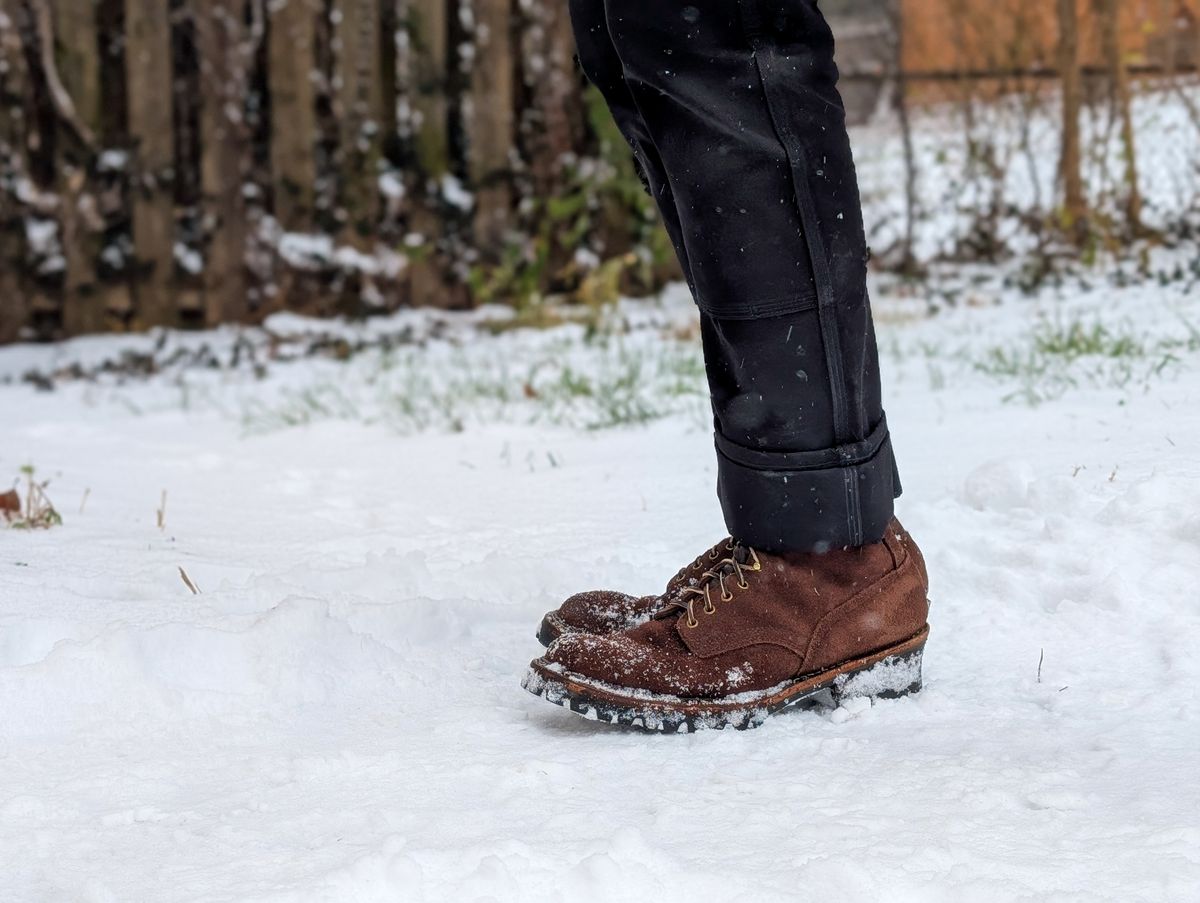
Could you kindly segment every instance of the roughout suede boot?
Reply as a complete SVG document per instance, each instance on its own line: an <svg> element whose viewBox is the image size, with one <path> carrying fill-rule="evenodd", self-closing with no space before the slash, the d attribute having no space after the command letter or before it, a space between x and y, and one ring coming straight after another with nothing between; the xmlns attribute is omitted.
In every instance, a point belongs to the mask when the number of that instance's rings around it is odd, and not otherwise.
<svg viewBox="0 0 1200 903"><path fill-rule="evenodd" d="M698 581L704 573L723 557L729 555L735 547L732 539L726 538L679 571L668 583L662 594L637 597L611 590L595 590L579 593L570 597L557 609L544 615L536 637L545 647L562 636L574 633L605 634L626 630L644 623L656 612L661 609L685 587Z"/></svg>
<svg viewBox="0 0 1200 903"><path fill-rule="evenodd" d="M928 633L928 581L922 556L912 539L894 519L881 542L857 548L815 553L766 554L738 544L645 623L622 632L605 634L571 633L560 638L532 665L523 684L529 691L588 718L650 730L683 732L706 728L758 728L770 714L818 694L834 704L851 697L896 697L920 690L922 653Z"/></svg>

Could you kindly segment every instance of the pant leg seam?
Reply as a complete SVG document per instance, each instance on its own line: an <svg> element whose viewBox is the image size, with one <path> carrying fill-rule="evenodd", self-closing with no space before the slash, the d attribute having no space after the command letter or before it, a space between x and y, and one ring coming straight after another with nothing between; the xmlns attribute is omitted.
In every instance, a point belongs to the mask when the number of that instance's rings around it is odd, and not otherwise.
<svg viewBox="0 0 1200 903"><path fill-rule="evenodd" d="M777 111L770 65L775 55L774 48L761 38L761 18L756 0L738 0L743 31L752 49L753 59L771 125L789 163L795 203L805 230L806 244L812 268L818 300L817 309L829 378L835 439L839 444L847 442L851 437L849 403L844 382L844 366L836 313L836 301L829 262L819 228L819 217L813 205L809 183L807 152ZM847 482L845 489L848 520L862 520L853 515L859 500L857 487ZM860 532L848 524L852 537Z"/></svg>
<svg viewBox="0 0 1200 903"><path fill-rule="evenodd" d="M698 308L707 315L719 320L746 320L763 319L804 312L817 309L819 303L815 293L794 293L780 297L732 304L715 305L697 297L696 302Z"/></svg>

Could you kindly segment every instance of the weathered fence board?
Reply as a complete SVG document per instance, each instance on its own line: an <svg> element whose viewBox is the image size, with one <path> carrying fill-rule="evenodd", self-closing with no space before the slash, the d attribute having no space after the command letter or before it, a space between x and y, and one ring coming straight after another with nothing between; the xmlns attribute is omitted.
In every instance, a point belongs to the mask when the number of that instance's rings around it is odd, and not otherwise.
<svg viewBox="0 0 1200 903"><path fill-rule="evenodd" d="M271 104L271 142L270 155L275 216L285 229L305 232L313 227L314 189L317 175L316 164L317 124L316 120L315 47L317 21L321 8L318 0L277 0L269 5L269 28L268 74Z"/></svg>
<svg viewBox="0 0 1200 903"><path fill-rule="evenodd" d="M172 193L174 174L173 69L170 15L167 2L127 2L125 9L125 47L128 129L131 140L132 245L135 321L139 326L174 325L178 322L178 310L171 292L174 263L175 208Z"/></svg>

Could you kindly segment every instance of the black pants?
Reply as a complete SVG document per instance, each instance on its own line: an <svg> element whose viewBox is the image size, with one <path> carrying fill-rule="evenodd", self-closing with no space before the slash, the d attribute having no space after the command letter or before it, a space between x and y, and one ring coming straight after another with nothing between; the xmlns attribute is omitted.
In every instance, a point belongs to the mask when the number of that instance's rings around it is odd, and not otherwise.
<svg viewBox="0 0 1200 903"><path fill-rule="evenodd" d="M631 146L661 212L701 314L703 342L715 420L719 497L732 536L766 550L821 550L878 541L891 517L899 485L880 396L877 353L866 288L866 248L858 190L833 57L834 39L814 0L569 0L582 67L604 97Z"/></svg>

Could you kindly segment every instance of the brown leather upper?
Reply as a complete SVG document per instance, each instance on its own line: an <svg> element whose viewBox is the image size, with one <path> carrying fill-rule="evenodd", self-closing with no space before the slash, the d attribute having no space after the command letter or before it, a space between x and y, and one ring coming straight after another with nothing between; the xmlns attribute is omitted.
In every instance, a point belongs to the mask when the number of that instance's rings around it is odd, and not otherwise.
<svg viewBox="0 0 1200 903"><path fill-rule="evenodd" d="M923 558L909 535L894 520L882 541L865 547L814 554L740 554L742 588L732 561L722 564L729 601L722 601L719 580L712 578L694 584L709 591L708 601L692 592L673 597L669 610L631 630L609 635L571 634L552 644L544 659L576 674L624 687L688 697L714 697L772 687L800 675L815 672L901 642L920 631L926 624L928 583ZM749 569L755 560L760 569Z"/></svg>

